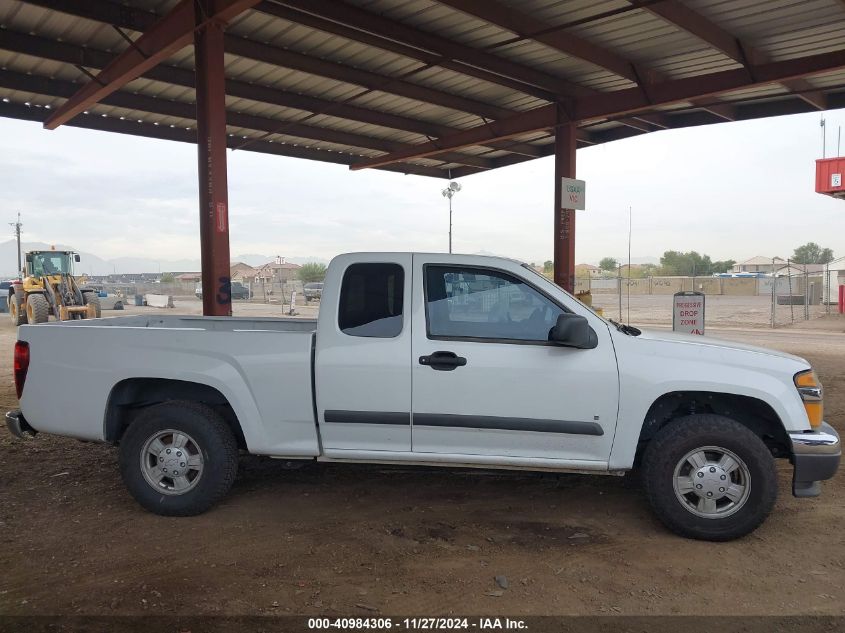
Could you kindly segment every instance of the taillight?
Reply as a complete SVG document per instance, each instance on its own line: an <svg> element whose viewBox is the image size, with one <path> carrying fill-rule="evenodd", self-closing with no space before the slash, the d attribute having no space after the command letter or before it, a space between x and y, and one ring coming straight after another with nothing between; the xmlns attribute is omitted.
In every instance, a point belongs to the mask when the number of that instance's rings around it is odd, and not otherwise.
<svg viewBox="0 0 845 633"><path fill-rule="evenodd" d="M29 344L24 341L17 341L15 345L14 352L13 370L17 396L20 400L23 391L30 359L30 353Z"/></svg>

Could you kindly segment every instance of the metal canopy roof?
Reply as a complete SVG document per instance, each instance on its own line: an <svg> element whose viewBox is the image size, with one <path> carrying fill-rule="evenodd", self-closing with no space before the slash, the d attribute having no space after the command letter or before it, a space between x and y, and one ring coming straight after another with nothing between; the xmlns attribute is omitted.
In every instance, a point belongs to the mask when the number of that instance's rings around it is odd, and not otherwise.
<svg viewBox="0 0 845 633"><path fill-rule="evenodd" d="M581 147L664 129L845 107L845 0L265 0L232 19L226 34L227 122L231 148L438 177L460 177L554 153L554 127L577 123ZM119 54L134 46L139 35L179 4L174 0L0 0L0 115L43 122ZM190 44L70 120L68 125L196 143L193 49Z"/></svg>

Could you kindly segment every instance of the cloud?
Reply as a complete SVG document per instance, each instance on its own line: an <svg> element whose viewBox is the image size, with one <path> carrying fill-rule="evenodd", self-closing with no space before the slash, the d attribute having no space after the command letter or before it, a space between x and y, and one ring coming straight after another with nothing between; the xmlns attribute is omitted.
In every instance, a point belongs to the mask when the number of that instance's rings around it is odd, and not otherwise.
<svg viewBox="0 0 845 633"><path fill-rule="evenodd" d="M633 207L633 256L657 257L668 249L695 249L717 259L742 259L758 254L787 256L799 244L813 240L845 256L845 203L813 193L814 160L821 153L817 113L660 132L578 151L578 177L587 180L587 211L577 212L577 260L596 262L603 256L627 253L628 207ZM0 176L8 222L21 210L26 240L69 244L104 258L139 257L167 260L199 259L196 156L192 145L69 128L49 132L34 123L0 119L4 150L0 156ZM229 153L231 252L328 258L343 251L378 250L446 251L449 207L440 193L446 181L374 171L352 172L341 166L238 151ZM463 189L453 200L454 245L457 252L495 252L534 262L552 258L553 159L546 158L462 179ZM845 121L845 110L826 113L829 131Z"/></svg>

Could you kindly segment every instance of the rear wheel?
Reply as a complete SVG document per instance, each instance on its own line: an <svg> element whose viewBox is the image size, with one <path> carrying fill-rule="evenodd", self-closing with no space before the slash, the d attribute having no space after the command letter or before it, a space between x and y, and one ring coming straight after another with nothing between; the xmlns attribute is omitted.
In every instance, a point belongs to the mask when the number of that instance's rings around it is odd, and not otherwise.
<svg viewBox="0 0 845 633"><path fill-rule="evenodd" d="M101 305L99 297L96 292L82 292L84 305L93 305L95 313L95 318L101 318Z"/></svg>
<svg viewBox="0 0 845 633"><path fill-rule="evenodd" d="M15 326L21 325L27 323L27 311L21 304L21 297L19 293L14 293L9 296L9 309L12 322Z"/></svg>
<svg viewBox="0 0 845 633"><path fill-rule="evenodd" d="M763 522L773 508L777 494L777 481L774 461L770 452L761 439L746 427L726 417L708 414L686 416L670 422L649 443L643 460L643 476L646 494L658 518L669 528L680 535L703 540L724 541L735 539L750 533Z"/></svg>
<svg viewBox="0 0 845 633"><path fill-rule="evenodd" d="M27 319L30 324L34 324L47 322L49 317L49 305L46 298L41 294L30 294L27 298L27 304L26 309L27 315Z"/></svg>
<svg viewBox="0 0 845 633"><path fill-rule="evenodd" d="M205 405L184 401L173 401L145 408L129 426L120 442L120 469L125 485L141 506L154 513L167 516L189 516L199 514L207 510L223 497L232 485L237 471L238 451L236 440L231 430L222 417Z"/></svg>

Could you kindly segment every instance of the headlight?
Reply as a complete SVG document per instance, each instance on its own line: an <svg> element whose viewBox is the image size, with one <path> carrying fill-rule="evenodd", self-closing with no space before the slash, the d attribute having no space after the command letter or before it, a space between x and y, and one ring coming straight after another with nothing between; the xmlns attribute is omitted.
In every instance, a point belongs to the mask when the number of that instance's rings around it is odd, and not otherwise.
<svg viewBox="0 0 845 633"><path fill-rule="evenodd" d="M812 369L797 373L794 377L794 382L802 399L811 427L816 428L821 426L823 419L823 387L817 376Z"/></svg>

